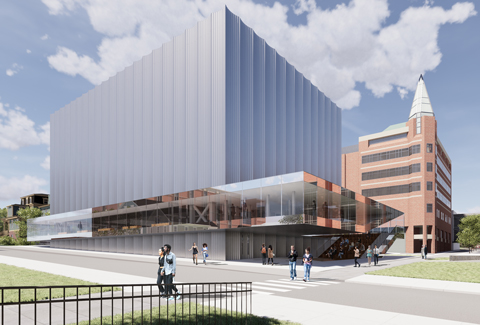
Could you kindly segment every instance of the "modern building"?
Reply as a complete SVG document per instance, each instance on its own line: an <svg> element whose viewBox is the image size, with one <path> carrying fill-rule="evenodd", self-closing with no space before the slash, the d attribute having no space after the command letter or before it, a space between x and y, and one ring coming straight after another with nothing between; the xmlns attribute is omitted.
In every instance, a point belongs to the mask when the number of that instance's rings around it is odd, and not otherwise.
<svg viewBox="0 0 480 325"><path fill-rule="evenodd" d="M452 168L451 161L437 133L437 123L423 78L420 76L411 109L408 121L390 126L381 132L360 137L358 145L342 148L342 186L382 203L386 204L405 213L406 243L407 252L419 252L422 245L426 244L430 252L439 252L451 249L452 238L451 225L452 210L451 206L452 190Z"/></svg>
<svg viewBox="0 0 480 325"><path fill-rule="evenodd" d="M7 216L4 220L4 233L9 236L13 238L17 238L17 233L19 229L18 225L16 223L18 220L17 214L18 210L28 208L26 207L34 208L38 208L42 210L43 216L48 215L50 210L49 199L49 194L36 193L34 194L28 195L20 198L20 204L13 204L6 207L7 211Z"/></svg>
<svg viewBox="0 0 480 325"><path fill-rule="evenodd" d="M173 243L179 257L192 242L209 243L209 254L215 259L236 259L256 256L261 251L253 248L268 240L283 257L290 245L320 247L325 238L311 236L370 231L374 229L403 228L402 212L341 188L341 109L237 17L226 8L204 20L58 111L51 115L51 216L29 222L29 240L52 240L52 246L61 247L147 254L156 254L161 243ZM287 220L301 224L282 225Z"/></svg>

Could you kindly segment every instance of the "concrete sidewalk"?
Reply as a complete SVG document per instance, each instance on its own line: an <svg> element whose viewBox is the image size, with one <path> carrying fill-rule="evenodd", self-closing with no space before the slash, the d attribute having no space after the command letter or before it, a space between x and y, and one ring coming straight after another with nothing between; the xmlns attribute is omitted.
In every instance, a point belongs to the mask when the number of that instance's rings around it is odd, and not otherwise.
<svg viewBox="0 0 480 325"><path fill-rule="evenodd" d="M409 278L388 276L372 275L362 275L360 276L344 281L346 282L372 285L391 286L415 289L440 291L447 292L463 293L480 295L480 283L457 282L425 279Z"/></svg>

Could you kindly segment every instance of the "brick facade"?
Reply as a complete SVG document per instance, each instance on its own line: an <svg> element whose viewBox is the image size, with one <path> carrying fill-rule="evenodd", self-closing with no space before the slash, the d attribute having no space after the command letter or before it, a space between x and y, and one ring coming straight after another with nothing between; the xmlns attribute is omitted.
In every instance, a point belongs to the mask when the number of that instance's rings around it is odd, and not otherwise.
<svg viewBox="0 0 480 325"><path fill-rule="evenodd" d="M378 143L370 143L375 135L359 138L359 151L342 155L342 186L359 193L363 190L416 183L420 182L420 191L414 191L407 193L372 196L371 198L405 213L406 241L406 253L419 252L422 245L427 244L429 252L438 252L450 250L452 241L451 228L451 204L448 206L437 197L436 188L447 200L451 202L451 194L436 179L441 177L446 184L451 188L451 182L438 165L437 159L441 159L442 163L451 175L451 163L437 136L437 123L434 116L421 116L421 132L417 134L417 122L415 118L409 120L398 133L402 135L406 133L406 137ZM362 163L362 156L407 148L420 144L420 152L404 157L365 163ZM405 175L362 180L362 173L407 166L420 163L420 172L416 172ZM378 138L387 137L391 134L385 131L378 134ZM427 163L432 163L432 171L427 171ZM427 203L432 205L432 212L427 212ZM431 191L426 188L429 181L432 185ZM432 150L427 152L430 143Z"/></svg>

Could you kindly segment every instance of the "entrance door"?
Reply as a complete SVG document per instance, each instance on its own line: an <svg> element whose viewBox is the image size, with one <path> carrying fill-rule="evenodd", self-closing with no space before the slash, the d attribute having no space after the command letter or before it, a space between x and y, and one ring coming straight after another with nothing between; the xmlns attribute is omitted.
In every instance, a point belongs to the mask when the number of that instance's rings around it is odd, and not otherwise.
<svg viewBox="0 0 480 325"><path fill-rule="evenodd" d="M242 232L241 237L241 243L240 247L241 251L240 253L241 255L241 259L247 259L251 258L249 253L250 251L250 235L248 234L243 234Z"/></svg>

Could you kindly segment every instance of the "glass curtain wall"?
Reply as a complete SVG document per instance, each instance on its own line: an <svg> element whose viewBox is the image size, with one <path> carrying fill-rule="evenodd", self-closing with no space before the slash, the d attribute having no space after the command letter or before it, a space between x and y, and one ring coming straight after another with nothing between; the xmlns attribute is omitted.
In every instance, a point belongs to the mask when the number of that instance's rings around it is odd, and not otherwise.
<svg viewBox="0 0 480 325"><path fill-rule="evenodd" d="M218 229L259 226L263 224L300 223L366 233L399 217L404 213L305 172L299 172L255 180L149 198L93 208L87 216L75 217L75 212L39 218L36 230L45 235L70 237L79 233L88 233L92 236L110 236ZM80 230L78 226L81 222L85 223Z"/></svg>

